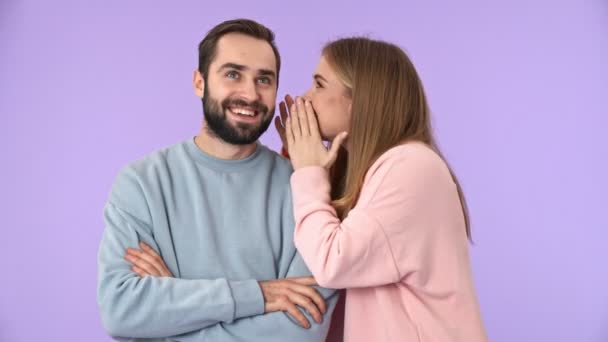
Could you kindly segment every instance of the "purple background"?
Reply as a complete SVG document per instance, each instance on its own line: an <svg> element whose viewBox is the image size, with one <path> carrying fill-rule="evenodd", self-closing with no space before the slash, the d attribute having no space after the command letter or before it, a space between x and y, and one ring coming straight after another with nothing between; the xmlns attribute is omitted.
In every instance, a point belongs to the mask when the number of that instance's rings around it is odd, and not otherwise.
<svg viewBox="0 0 608 342"><path fill-rule="evenodd" d="M492 341L608 341L608 199L608 140L605 131L608 126L608 4L605 0L571 1L513 1L490 4L486 1L375 1L368 3L318 1L265 3L248 1L181 2L121 1L32 1L0 0L0 155L1 223L0 248L0 341L106 341L96 307L96 254L103 227L102 208L115 174L122 165L156 149L195 135L202 118L200 101L192 95L191 80L197 61L196 46L208 29L223 20L243 16L258 20L275 30L284 65L279 93L299 94L307 88L323 42L340 36L363 34L396 42L408 51L420 73L428 93L440 144L463 183L471 207L475 245L471 249L477 289L487 330ZM262 141L278 149L278 139L272 128Z"/></svg>

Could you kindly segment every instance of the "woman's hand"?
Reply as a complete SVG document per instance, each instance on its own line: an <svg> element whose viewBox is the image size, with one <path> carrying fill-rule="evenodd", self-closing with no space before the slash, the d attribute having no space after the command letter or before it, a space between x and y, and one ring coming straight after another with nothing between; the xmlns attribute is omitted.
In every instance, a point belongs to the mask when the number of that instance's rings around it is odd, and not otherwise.
<svg viewBox="0 0 608 342"><path fill-rule="evenodd" d="M340 146L347 136L346 132L341 133L336 136L331 144L330 149L326 148L322 141L317 120L311 102L298 97L295 102L291 107L290 114L285 121L285 129L288 151L294 170L308 166L321 166L328 169L332 166L336 159L338 152Z"/></svg>
<svg viewBox="0 0 608 342"><path fill-rule="evenodd" d="M274 121L277 132L282 142L282 151L288 151L288 145L286 135L285 126L286 120L289 115L287 110L294 104L294 100L290 95L286 95L283 102L282 100L279 104L279 108L280 116L277 116Z"/></svg>
<svg viewBox="0 0 608 342"><path fill-rule="evenodd" d="M156 251L146 244L140 241L139 245L141 249L128 248L125 257L126 260L133 264L131 270L142 277L148 276L165 277L173 277L173 276L166 265L164 261Z"/></svg>

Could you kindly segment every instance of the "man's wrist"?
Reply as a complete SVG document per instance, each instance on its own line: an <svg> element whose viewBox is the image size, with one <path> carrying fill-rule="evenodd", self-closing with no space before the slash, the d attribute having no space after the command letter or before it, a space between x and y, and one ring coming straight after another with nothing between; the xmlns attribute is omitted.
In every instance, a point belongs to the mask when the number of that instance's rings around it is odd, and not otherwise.
<svg viewBox="0 0 608 342"><path fill-rule="evenodd" d="M235 304L234 319L253 316L263 314L265 310L264 300L259 283L255 279L250 280L236 281L230 281L229 284Z"/></svg>

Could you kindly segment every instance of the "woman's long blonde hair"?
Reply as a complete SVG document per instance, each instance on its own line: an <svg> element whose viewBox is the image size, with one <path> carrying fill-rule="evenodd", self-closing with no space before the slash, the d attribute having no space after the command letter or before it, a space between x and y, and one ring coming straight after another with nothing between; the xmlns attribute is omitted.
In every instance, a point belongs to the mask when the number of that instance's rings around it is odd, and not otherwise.
<svg viewBox="0 0 608 342"><path fill-rule="evenodd" d="M331 172L332 178L332 203L341 218L345 217L356 204L360 194L366 172L382 153L393 147L408 141L417 141L427 144L445 161L436 144L432 133L429 108L422 83L412 63L404 51L397 46L386 42L359 37L336 40L326 45L321 53L347 88L348 95L352 100L352 122L349 134L350 145L348 153L342 148ZM452 176L457 188L464 216L467 236L471 239L468 209L460 184L450 168Z"/></svg>

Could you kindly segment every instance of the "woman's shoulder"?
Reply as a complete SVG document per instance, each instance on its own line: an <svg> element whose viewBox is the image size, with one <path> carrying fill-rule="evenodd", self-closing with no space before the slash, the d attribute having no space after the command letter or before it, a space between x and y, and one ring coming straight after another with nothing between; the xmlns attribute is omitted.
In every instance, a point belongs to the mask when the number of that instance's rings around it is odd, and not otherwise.
<svg viewBox="0 0 608 342"><path fill-rule="evenodd" d="M380 155L370 170L376 169L383 166L398 164L404 167L416 165L419 167L433 167L442 166L445 164L443 160L439 155L432 147L425 143L417 141L412 141L400 144L389 149L387 151Z"/></svg>
<svg viewBox="0 0 608 342"><path fill-rule="evenodd" d="M443 192L446 186L453 186L453 178L446 163L438 153L430 146L421 142L407 142L391 148L382 154L367 172L363 186L367 186L371 194L368 200L371 201L375 194L381 193L405 197L410 196L414 193L431 195Z"/></svg>
<svg viewBox="0 0 608 342"><path fill-rule="evenodd" d="M450 172L445 162L439 154L430 146L422 142L406 142L393 147L381 154L368 170L363 183L368 185L390 184L396 182L400 184L405 181L414 179L416 183L426 183L429 181L436 181L440 179L451 180Z"/></svg>

